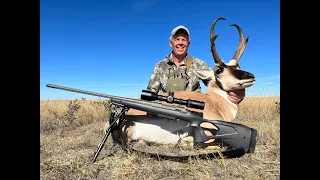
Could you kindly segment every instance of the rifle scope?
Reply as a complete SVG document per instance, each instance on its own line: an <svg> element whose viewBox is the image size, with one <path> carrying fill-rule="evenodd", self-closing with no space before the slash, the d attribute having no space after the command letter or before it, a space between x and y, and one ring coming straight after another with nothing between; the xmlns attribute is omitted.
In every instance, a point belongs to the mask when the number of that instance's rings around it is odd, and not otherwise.
<svg viewBox="0 0 320 180"><path fill-rule="evenodd" d="M204 109L205 103L201 101L199 101L188 99L187 100L183 99L174 98L174 92L169 92L169 94L170 95L166 96L159 95L151 91L147 90L142 90L141 97L142 100L146 100L150 101L157 100L165 101L168 103L174 103L182 105L185 105L190 108L194 108L202 110Z"/></svg>

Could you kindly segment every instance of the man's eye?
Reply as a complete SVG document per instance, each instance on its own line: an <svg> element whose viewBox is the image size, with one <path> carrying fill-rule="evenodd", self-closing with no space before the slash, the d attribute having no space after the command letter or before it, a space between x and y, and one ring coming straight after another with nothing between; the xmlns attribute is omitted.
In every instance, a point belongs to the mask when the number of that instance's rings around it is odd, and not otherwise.
<svg viewBox="0 0 320 180"><path fill-rule="evenodd" d="M178 38L179 39L175 39L175 41L184 41L182 42L188 41L186 39L182 39Z"/></svg>

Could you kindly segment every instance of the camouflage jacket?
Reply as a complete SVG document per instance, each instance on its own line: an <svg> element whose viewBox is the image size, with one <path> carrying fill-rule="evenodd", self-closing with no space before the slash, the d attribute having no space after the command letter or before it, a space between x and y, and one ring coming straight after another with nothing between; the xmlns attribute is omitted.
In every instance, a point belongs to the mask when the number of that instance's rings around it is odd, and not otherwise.
<svg viewBox="0 0 320 180"><path fill-rule="evenodd" d="M188 83L187 84L186 90L188 91L192 91L201 92L200 80L207 86L207 85L210 80L211 79L201 79L194 73L194 71L203 70L211 70L211 68L203 61L197 58L191 56L192 58L192 63L190 67L186 73L186 65L187 57L182 61L185 62L178 67L177 67L174 62L172 58L172 54L169 54L166 58L157 63L152 73L147 89L156 92L156 93L161 92L165 92L165 90L167 86L167 80L170 78L186 78Z"/></svg>

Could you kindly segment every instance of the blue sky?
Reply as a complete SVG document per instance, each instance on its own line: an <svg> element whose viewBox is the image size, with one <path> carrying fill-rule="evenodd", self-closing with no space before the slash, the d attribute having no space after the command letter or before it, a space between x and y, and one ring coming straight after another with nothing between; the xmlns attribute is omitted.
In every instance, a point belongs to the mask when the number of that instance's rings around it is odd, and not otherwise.
<svg viewBox="0 0 320 180"><path fill-rule="evenodd" d="M54 84L114 95L130 97L138 97L142 90L146 88L153 69L157 62L163 59L171 51L168 41L171 30L178 25L183 25L189 28L191 36L191 44L188 53L205 61L214 68L213 58L210 50L209 31L212 22L218 17L223 17L228 20L218 22L214 32L219 34L216 44L219 54L224 61L229 61L232 57L240 40L236 28L228 25L235 23L241 26L244 32L245 36L249 36L249 43L240 61L241 69L249 71L256 75L257 81L255 85L246 90L248 96L252 96L268 94L273 95L279 95L280 89L280 2L272 0L267 1L245 0L240 1L234 0L215 1L211 0L189 0L185 1L155 0L70 0L66 1L40 0L40 99L70 99L83 97L92 99L96 97L45 87L45 84ZM206 92L204 85L202 91Z"/></svg>

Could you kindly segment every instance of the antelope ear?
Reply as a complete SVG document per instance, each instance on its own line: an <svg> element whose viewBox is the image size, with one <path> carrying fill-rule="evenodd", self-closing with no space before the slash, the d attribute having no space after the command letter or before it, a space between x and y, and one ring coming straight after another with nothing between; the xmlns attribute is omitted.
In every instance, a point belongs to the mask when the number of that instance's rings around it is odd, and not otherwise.
<svg viewBox="0 0 320 180"><path fill-rule="evenodd" d="M194 72L199 78L204 79L214 79L215 75L214 76L214 71L212 70L205 70L195 71L194 69Z"/></svg>
<svg viewBox="0 0 320 180"><path fill-rule="evenodd" d="M239 64L237 63L239 62L234 59L231 60L227 63L226 64L227 66L234 67L234 68L239 70L240 68Z"/></svg>
<svg viewBox="0 0 320 180"><path fill-rule="evenodd" d="M231 66L237 66L238 64L238 63L235 59L231 59L227 64L226 62L226 65Z"/></svg>

